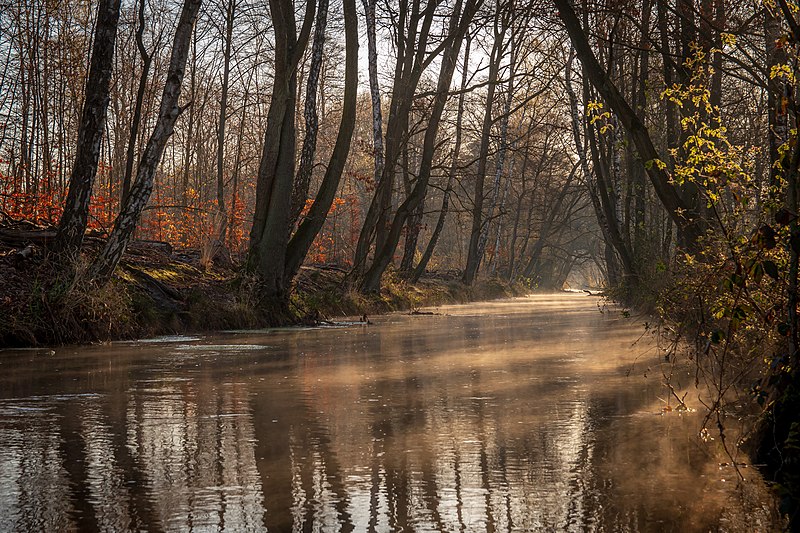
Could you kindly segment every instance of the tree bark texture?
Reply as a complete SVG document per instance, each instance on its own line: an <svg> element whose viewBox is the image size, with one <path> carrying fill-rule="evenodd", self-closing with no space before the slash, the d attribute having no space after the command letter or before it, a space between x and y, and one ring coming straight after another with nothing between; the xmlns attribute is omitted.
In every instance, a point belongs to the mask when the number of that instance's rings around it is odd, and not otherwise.
<svg viewBox="0 0 800 533"><path fill-rule="evenodd" d="M225 11L225 25L222 80L220 106L217 133L217 151L216 155L217 165L216 171L217 185L217 239L216 246L224 246L228 220L225 201L224 174L225 140L227 121L230 67L232 52L233 31L237 0L228 0Z"/></svg>
<svg viewBox="0 0 800 533"><path fill-rule="evenodd" d="M782 166L780 162L779 147L789 140L789 130L788 109L791 89L781 77L776 77L768 80L768 141L770 170L769 174L771 186L778 184L779 176L782 171ZM788 57L785 47L780 44L779 39L783 33L780 13L774 12L777 8L764 7L764 30L767 66L766 70L768 74L775 66L787 64Z"/></svg>
<svg viewBox="0 0 800 533"><path fill-rule="evenodd" d="M82 244L88 221L92 190L97 172L109 101L110 83L113 67L113 60L120 13L120 0L100 0L98 5L97 20L82 117L78 134L77 151L63 213L59 222L58 232L54 248L55 252L67 256L70 262L79 252Z"/></svg>
<svg viewBox="0 0 800 533"><path fill-rule="evenodd" d="M124 203L125 199L128 195L130 190L135 160L135 149L141 121L142 109L152 57L144 46L143 35L145 27L144 16L145 0L140 0L138 15L138 25L135 37L136 45L142 60L142 70L139 79L126 153L126 160L120 199L120 208Z"/></svg>
<svg viewBox="0 0 800 533"><path fill-rule="evenodd" d="M323 59L324 46L327 22L328 0L319 0L318 10L311 53L310 65L307 79L304 109L305 133L301 150L299 166L293 188L289 229L290 232L303 210L307 199L313 168L316 149L319 121L317 110L317 95L320 75Z"/></svg>
<svg viewBox="0 0 800 533"><path fill-rule="evenodd" d="M483 259L496 207L502 179L504 172L505 160L508 149L507 143L509 118L513 96L514 66L514 33L512 28L511 45L511 60L509 66L509 75L507 93L501 117L499 144L495 162L495 170L490 203L482 226L475 257L474 274L469 282L473 281Z"/></svg>
<svg viewBox="0 0 800 533"><path fill-rule="evenodd" d="M109 280L124 253L153 190L155 174L167 142L173 132L175 123L182 110L179 106L179 99L195 23L202 0L184 0L182 9L175 33L167 75L164 87L157 121L140 160L135 181L114 224L112 231L105 245L91 267L92 278L99 284L104 284Z"/></svg>
<svg viewBox="0 0 800 533"><path fill-rule="evenodd" d="M374 237L376 254L386 241L397 162L407 141L405 135L408 129L408 120L416 89L425 67L436 55L427 51L429 34L437 4L437 0L429 0L424 10L420 11L420 0L414 0L409 7L405 1L400 3L397 26L397 57L385 137L385 155L382 171L360 232L354 257L353 270L356 278L360 277L367 267L367 257Z"/></svg>
<svg viewBox="0 0 800 533"><path fill-rule="evenodd" d="M582 123L578 106L577 96L572 85L571 77L574 54L572 52L566 66L565 85L569 100L571 113L571 127L577 153L578 153L584 178L596 216L605 240L618 254L624 267L626 275L635 276L635 269L631 255L621 236L616 219L613 215L614 211L607 198L598 191L601 189L608 190L601 178L603 171L598 157L593 157L596 150L592 150L593 158L594 174L590 171L584 142L581 138ZM613 273L616 269L614 264L608 264L608 253L606 253L608 271ZM588 137L591 132L584 131ZM592 175L596 176L594 181Z"/></svg>

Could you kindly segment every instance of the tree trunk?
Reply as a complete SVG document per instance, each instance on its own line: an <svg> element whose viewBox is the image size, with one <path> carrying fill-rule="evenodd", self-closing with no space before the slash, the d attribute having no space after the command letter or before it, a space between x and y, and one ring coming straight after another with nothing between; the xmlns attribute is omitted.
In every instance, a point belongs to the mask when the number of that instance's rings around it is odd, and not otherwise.
<svg viewBox="0 0 800 533"><path fill-rule="evenodd" d="M78 135L77 151L70 181L70 186L59 226L54 248L55 252L65 255L69 262L79 253L87 226L92 190L98 166L109 101L110 82L113 68L113 57L120 13L120 0L100 0L90 67L86 88L83 112Z"/></svg>
<svg viewBox="0 0 800 533"><path fill-rule="evenodd" d="M184 0L173 43L168 71L162 95L158 118L155 126L141 157L135 181L121 211L117 217L110 235L104 247L93 264L91 270L92 278L99 284L104 284L109 280L124 253L153 190L155 174L166 144L173 132L175 123L182 110L178 104L195 22L199 11L201 0Z"/></svg>
<svg viewBox="0 0 800 533"><path fill-rule="evenodd" d="M383 122L381 104L380 90L378 78L377 65L378 60L376 38L376 15L375 11L377 0L361 0L365 10L366 27L368 50L368 68L372 109L373 151L374 165L373 182L376 186L380 181L383 174L384 166ZM361 250L357 251L355 265L363 264L367 256L362 242ZM374 222L368 230L370 234L374 230Z"/></svg>
<svg viewBox="0 0 800 533"><path fill-rule="evenodd" d="M405 133L408 129L408 119L414 99L414 94L425 67L434 56L429 53L426 57L429 31L434 19L436 0L430 0L421 14L419 0L413 0L409 7L406 2L400 3L397 27L397 59L385 139L385 156L382 171L360 232L354 257L353 271L357 280L367 267L367 258L374 236L376 253L385 243L389 229L388 225L397 161L406 142ZM422 24L418 30L421 18ZM412 10L408 14L408 7Z"/></svg>
<svg viewBox="0 0 800 533"><path fill-rule="evenodd" d="M512 28L511 45L511 59L509 67L508 93L504 105L501 121L498 153L496 154L495 167L495 173L490 204L481 230L476 253L474 257L474 270L468 280L465 271L465 281L472 284L477 273L483 258L492 223L500 189L501 181L503 175L507 146L508 126L511 104L513 98L514 62L514 34ZM491 108L491 103L486 107ZM468 262L468 271L470 266Z"/></svg>
<svg viewBox="0 0 800 533"><path fill-rule="evenodd" d="M768 80L768 140L770 171L770 185L774 186L778 184L780 174L787 165L775 164L780 162L779 147L789 140L789 131L788 106L791 89L781 76L777 76ZM779 65L787 64L788 58L786 47L781 45L779 41L783 34L781 18L776 7L764 7L764 31L767 63L766 68L767 73Z"/></svg>
<svg viewBox="0 0 800 533"><path fill-rule="evenodd" d="M497 268L499 261L499 251L501 248L501 236L503 228L502 219L499 219L497 225L496 225L495 240L493 251L490 262L490 276L495 277L497 273ZM499 208L499 212L502 214L504 210L509 188L509 181L506 181L500 203ZM511 171L513 174L513 164L512 162Z"/></svg>
<svg viewBox="0 0 800 533"><path fill-rule="evenodd" d="M539 237L534 244L530 258L523 272L523 277L530 279L541 259L541 254L553 228L555 217L560 211L563 203L566 197L579 165L580 164L576 164L565 181L553 205L548 211L547 217L544 222L539 233Z"/></svg>
<svg viewBox="0 0 800 533"><path fill-rule="evenodd" d="M317 93L322 64L327 21L328 0L320 0L319 2L306 89L304 109L305 134L301 150L299 167L293 189L290 218L288 232L292 230L305 206L311 179L316 148L319 123L317 108Z"/></svg>
<svg viewBox="0 0 800 533"><path fill-rule="evenodd" d="M220 109L217 132L216 176L217 180L217 241L214 246L224 247L228 221L225 200L224 177L225 136L226 132L230 66L232 51L232 41L236 7L236 0L228 0L225 12L225 27L223 61L223 75L221 91Z"/></svg>
<svg viewBox="0 0 800 533"><path fill-rule="evenodd" d="M358 87L358 22L355 4L355 0L344 0L345 34L345 46L346 52L344 102L341 121L334 148L319 190L308 213L290 241L287 247L284 284L287 288L298 271L314 240L321 229L335 197L349 152L356 119L356 103Z"/></svg>
<svg viewBox="0 0 800 533"><path fill-rule="evenodd" d="M636 146L637 152L645 167L659 199L682 232L686 249L690 251L696 251L698 239L703 232L703 222L696 209L684 202L671 182L670 177L663 167L664 163L655 148L647 128L619 92L606 72L598 62L569 0L554 0L560 16L567 30L578 57L584 66L585 74L612 110L617 115Z"/></svg>
<svg viewBox="0 0 800 533"><path fill-rule="evenodd" d="M450 84L455 68L461 44L474 15L483 0L467 0L459 22L462 1L458 0L451 16L448 41L443 54L434 102L425 134L420 165L417 180L412 192L399 207L389 230L386 241L376 253L375 259L361 281L360 290L364 292L379 292L381 276L390 262L399 241L402 230L407 218L424 198L430 177L438 130L443 110L448 97Z"/></svg>
<svg viewBox="0 0 800 533"><path fill-rule="evenodd" d="M632 249L633 253L633 259L640 262L650 257L651 250L646 250L645 223L646 182L643 162L633 148L633 143L628 140L628 153L629 175L632 189L633 211L632 221L633 227ZM642 7L642 33L640 41L639 61L638 70L635 74L632 86L634 109L638 116L644 116L647 105L647 89L649 82L649 51L648 44L650 21L652 6L650 0L644 0Z"/></svg>
<svg viewBox="0 0 800 533"><path fill-rule="evenodd" d="M267 127L258 176L256 202L247 268L259 278L259 294L264 308L279 315L287 312L288 294L285 283L285 264L288 241L288 224L295 169L296 132L295 127L295 118L297 91L297 66L307 45L316 6L313 1L307 2L305 18L299 37L296 29L294 3L290 0L269 0L275 36L275 68L272 97L268 114Z"/></svg>
<svg viewBox="0 0 800 533"><path fill-rule="evenodd" d="M484 226L488 222L483 218L484 188L486 176L492 124L493 124L492 111L500 64L502 58L503 44L505 36L505 27L498 29L500 4L498 2L494 40L489 60L489 71L487 83L487 94L481 133L481 142L478 157L478 165L474 193L472 215L472 222L467 261L462 281L469 286L475 279L482 255L481 241L484 234Z"/></svg>
<svg viewBox="0 0 800 533"><path fill-rule="evenodd" d="M614 212L609 202L601 192L608 190L602 180L603 172L599 157L595 157L596 149L591 141L594 175L598 183L593 185L592 174L588 165L588 159L581 136L581 119L577 104L577 96L574 91L571 80L572 64L575 53L571 53L566 66L565 82L570 104L572 133L584 177L596 216L605 240L607 244L617 251L625 269L626 275L635 276L635 268L631 255L620 234ZM616 272L615 265L609 264L609 255L606 249L607 269L609 273ZM583 130L592 141L591 132ZM584 85L587 90L588 81L584 79ZM613 279L608 281L613 284Z"/></svg>
<svg viewBox="0 0 800 533"><path fill-rule="evenodd" d="M129 193L131 185L135 155L135 148L139 131L142 113L142 109L147 83L149 72L152 62L152 57L145 48L143 41L145 0L140 0L138 15L138 25L135 37L137 48L142 59L142 71L139 80L130 129L130 135L127 146L125 167L120 198L120 208L124 203L125 199Z"/></svg>
<svg viewBox="0 0 800 533"><path fill-rule="evenodd" d="M447 182L438 219L427 246L418 264L413 271L410 279L412 283L416 283L424 273L430 260L444 226L449 208L449 201L452 188L452 184L459 166L459 158L462 140L462 124L464 109L464 103L468 78L468 70L471 42L471 37L467 35L465 41L464 59L455 126L455 137L451 163L449 168Z"/></svg>

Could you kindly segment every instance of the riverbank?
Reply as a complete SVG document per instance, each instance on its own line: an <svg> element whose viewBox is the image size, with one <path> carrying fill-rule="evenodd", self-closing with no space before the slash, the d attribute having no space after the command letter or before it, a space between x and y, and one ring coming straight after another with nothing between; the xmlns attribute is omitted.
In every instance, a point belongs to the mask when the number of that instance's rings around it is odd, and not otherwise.
<svg viewBox="0 0 800 533"><path fill-rule="evenodd" d="M239 270L232 261L209 262L199 251L174 251L168 246L150 245L130 249L112 281L101 289L82 282L80 274L66 281L45 258L38 256L20 257L15 249L0 250L0 302L4 311L0 316L0 346L33 346L89 343L163 335L286 325L261 312L252 296L251 283L239 275ZM303 266L290 300L291 320L296 323L310 323L342 316L370 315L434 305L493 299L525 294L525 289L500 280L482 280L471 287L463 286L456 273L429 275L412 286L393 272L387 273L381 294L363 295L348 287L347 270L331 265Z"/></svg>

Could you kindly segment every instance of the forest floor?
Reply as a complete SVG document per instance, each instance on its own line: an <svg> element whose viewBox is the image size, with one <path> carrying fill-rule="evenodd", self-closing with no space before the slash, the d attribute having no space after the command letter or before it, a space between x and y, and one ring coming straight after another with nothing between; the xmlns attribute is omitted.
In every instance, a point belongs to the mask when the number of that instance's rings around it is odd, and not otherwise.
<svg viewBox="0 0 800 533"><path fill-rule="evenodd" d="M21 242L14 243L7 228L0 229L0 346L28 346L88 343L171 334L282 325L258 310L249 279L242 277L234 261L225 260L214 263L197 250L174 250L166 243L139 242L130 247L111 282L103 288L94 288L83 280L80 266L76 276L65 277L44 257L41 246L29 246ZM346 269L332 265L315 265L302 268L290 299L290 309L296 323L314 323L338 317L370 315L402 310L414 311L424 306L494 299L526 294L527 289L495 279L483 280L470 287L461 284L458 272L429 274L413 285L388 271L380 294L364 295L349 287ZM85 249L90 254L101 239L87 238ZM39 232L37 240L48 239L47 235ZM15 227L13 235L19 235L20 229Z"/></svg>

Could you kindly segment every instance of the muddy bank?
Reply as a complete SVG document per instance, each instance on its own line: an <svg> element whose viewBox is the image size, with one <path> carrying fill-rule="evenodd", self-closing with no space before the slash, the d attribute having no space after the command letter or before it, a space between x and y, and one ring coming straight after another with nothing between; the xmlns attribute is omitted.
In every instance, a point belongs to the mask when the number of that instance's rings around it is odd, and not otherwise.
<svg viewBox="0 0 800 533"><path fill-rule="evenodd" d="M239 269L233 261L210 261L199 252L191 250L173 251L170 246L144 245L131 247L111 282L104 288L92 288L79 273L71 278L64 277L36 248L29 256L20 257L17 247L0 248L0 346L32 346L98 342L168 334L286 325L286 318L276 319L258 310L250 280L241 277ZM463 286L455 273L426 276L416 285L408 284L395 273L387 273L381 294L365 296L348 287L347 270L329 265L303 267L290 300L291 322L304 323L350 315L370 315L434 305L492 299L524 294L524 288L498 280L483 280L470 287Z"/></svg>

